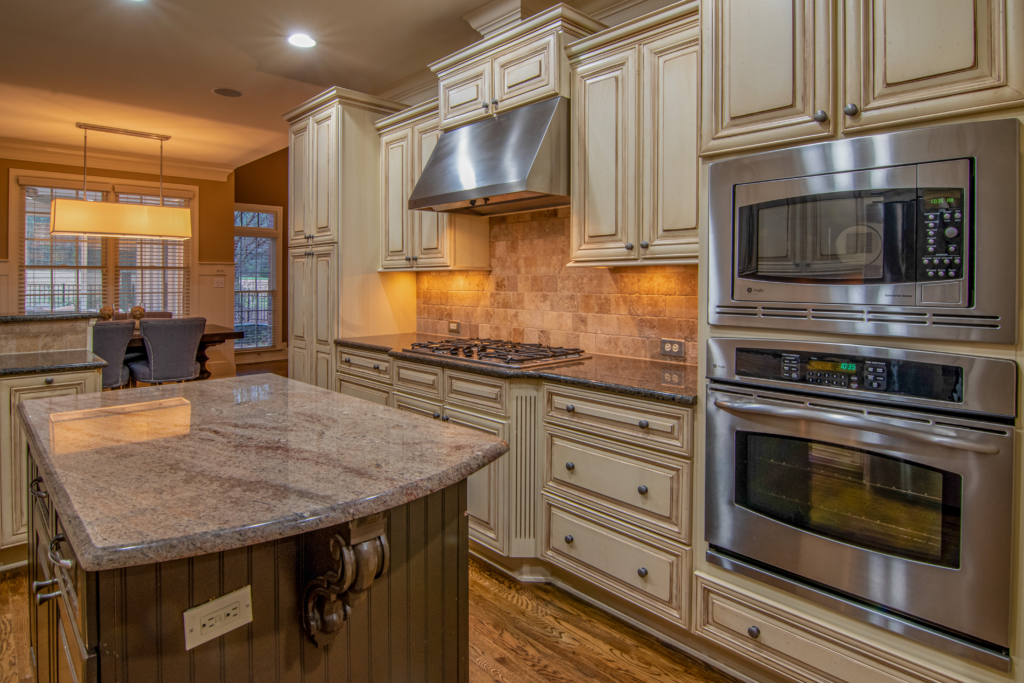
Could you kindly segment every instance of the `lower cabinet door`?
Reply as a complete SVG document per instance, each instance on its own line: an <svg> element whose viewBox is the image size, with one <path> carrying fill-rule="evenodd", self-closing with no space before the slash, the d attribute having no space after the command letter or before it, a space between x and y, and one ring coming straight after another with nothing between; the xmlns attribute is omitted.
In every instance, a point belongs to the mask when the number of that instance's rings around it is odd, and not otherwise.
<svg viewBox="0 0 1024 683"><path fill-rule="evenodd" d="M470 538L503 555L507 554L507 505L504 494L508 458L504 456L469 477L467 483L467 511L469 515ZM508 421L481 416L445 406L444 416L449 424L466 427L508 440Z"/></svg>
<svg viewBox="0 0 1024 683"><path fill-rule="evenodd" d="M379 385L369 382L360 382L339 374L336 379L336 391L344 395L369 401L384 406L391 406L391 395L390 388L386 385Z"/></svg>

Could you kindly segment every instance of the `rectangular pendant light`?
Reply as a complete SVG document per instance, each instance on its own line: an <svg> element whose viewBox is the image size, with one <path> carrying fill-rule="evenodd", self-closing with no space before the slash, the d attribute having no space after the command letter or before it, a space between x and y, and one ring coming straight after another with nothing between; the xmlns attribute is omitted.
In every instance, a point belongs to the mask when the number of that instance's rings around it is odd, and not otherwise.
<svg viewBox="0 0 1024 683"><path fill-rule="evenodd" d="M93 236L126 237L181 240L192 238L191 209L183 207L156 206L87 201L79 199L58 198L53 200L51 207L50 236Z"/></svg>

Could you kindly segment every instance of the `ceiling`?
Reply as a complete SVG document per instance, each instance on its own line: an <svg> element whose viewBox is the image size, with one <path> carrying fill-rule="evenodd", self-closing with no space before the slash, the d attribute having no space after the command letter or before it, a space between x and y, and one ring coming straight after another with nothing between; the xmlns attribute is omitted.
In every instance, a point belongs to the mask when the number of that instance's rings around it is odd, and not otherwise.
<svg viewBox="0 0 1024 683"><path fill-rule="evenodd" d="M168 157L235 168L285 146L287 127L280 115L332 85L377 95L423 70L424 66L481 38L461 17L485 3L475 0L193 0L1 0L3 20L0 24L0 137L59 145L81 145L81 132L73 126L76 121L169 134L164 153ZM97 133L90 136L90 148L137 154L156 154L156 142ZM285 38L296 31L309 34L319 43L312 49L295 48ZM237 99L212 94L213 88L231 88L244 93ZM571 3L593 5L595 0ZM611 0L600 5L622 5Z"/></svg>

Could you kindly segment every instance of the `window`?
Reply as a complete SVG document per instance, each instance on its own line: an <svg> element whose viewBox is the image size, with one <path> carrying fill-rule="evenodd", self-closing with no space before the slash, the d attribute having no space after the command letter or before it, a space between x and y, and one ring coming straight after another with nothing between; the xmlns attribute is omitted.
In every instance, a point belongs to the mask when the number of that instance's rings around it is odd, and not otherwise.
<svg viewBox="0 0 1024 683"><path fill-rule="evenodd" d="M234 329L244 333L244 338L235 340L235 349L255 349L275 346L280 324L278 249L281 208L250 205L237 205L235 213L235 298Z"/></svg>
<svg viewBox="0 0 1024 683"><path fill-rule="evenodd" d="M117 310L126 312L140 304L148 311L170 311L176 318L190 315L192 265L192 240L178 241L104 237L49 237L52 200L59 198L84 198L80 180L67 177L15 177L12 173L12 191L20 187L23 229L12 234L12 248L17 237L20 269L19 309L26 313L53 312L95 312L108 303ZM87 200L159 205L158 188L115 185L90 180ZM169 188L164 195L164 205L193 208L193 225L196 216L190 191Z"/></svg>

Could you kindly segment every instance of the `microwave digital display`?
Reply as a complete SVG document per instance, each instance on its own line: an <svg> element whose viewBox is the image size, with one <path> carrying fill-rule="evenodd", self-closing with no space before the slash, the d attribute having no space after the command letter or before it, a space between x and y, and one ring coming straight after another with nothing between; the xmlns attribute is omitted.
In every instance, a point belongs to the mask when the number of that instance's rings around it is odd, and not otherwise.
<svg viewBox="0 0 1024 683"><path fill-rule="evenodd" d="M934 210L962 208L962 192L958 189L946 189L940 190L926 189L922 191L922 197L925 211Z"/></svg>

